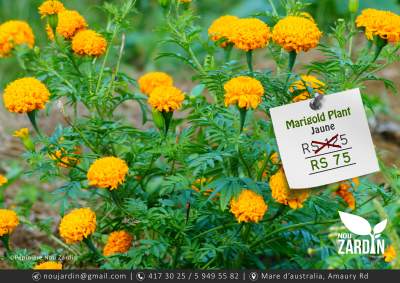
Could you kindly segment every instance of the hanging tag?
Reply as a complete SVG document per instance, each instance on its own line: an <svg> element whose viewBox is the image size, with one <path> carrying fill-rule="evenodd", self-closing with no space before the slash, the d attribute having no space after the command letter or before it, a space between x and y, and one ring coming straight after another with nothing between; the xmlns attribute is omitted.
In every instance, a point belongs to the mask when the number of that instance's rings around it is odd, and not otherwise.
<svg viewBox="0 0 400 283"><path fill-rule="evenodd" d="M311 99L270 109L271 116L281 158L289 186L293 189L310 188L324 185L364 175L379 171L379 166L371 136L359 89L354 89L324 96L321 109L316 110L311 109L310 105Z"/></svg>

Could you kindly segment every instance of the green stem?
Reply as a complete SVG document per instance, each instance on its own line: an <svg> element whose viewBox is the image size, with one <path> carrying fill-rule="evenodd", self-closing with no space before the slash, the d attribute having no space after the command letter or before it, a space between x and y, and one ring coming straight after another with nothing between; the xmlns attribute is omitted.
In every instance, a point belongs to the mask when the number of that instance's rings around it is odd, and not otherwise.
<svg viewBox="0 0 400 283"><path fill-rule="evenodd" d="M161 112L164 119L164 132L165 138L167 135L170 127L171 119L172 121L173 111L170 111L168 112L163 111Z"/></svg>
<svg viewBox="0 0 400 283"><path fill-rule="evenodd" d="M250 50L246 52L246 57L247 63L251 76L254 76L253 63L253 57L252 59L253 52L254 51Z"/></svg>
<svg viewBox="0 0 400 283"><path fill-rule="evenodd" d="M11 252L10 246L9 243L9 235L7 234L5 235L1 237L0 237L4 246L6 250L6 252L7 254Z"/></svg>
<svg viewBox="0 0 400 283"><path fill-rule="evenodd" d="M376 61L384 47L388 44L388 41L383 39L379 37L376 37L375 42L376 48L375 46L375 51L374 56L371 62L370 62L363 68L361 70L356 76L354 80L355 81L357 81L364 72Z"/></svg>
<svg viewBox="0 0 400 283"><path fill-rule="evenodd" d="M98 95L103 77L104 72L106 64L108 59L112 44L115 39L117 32L119 28L119 25L115 25L111 38L106 51L101 67L100 71L99 76L96 87L95 94Z"/></svg>
<svg viewBox="0 0 400 283"><path fill-rule="evenodd" d="M289 53L288 70L289 74L291 74L296 61L297 56L297 52L296 51L292 51L290 52Z"/></svg>
<svg viewBox="0 0 400 283"><path fill-rule="evenodd" d="M29 119L33 127L39 136L42 136L41 132L38 126L37 125L36 117L37 113L37 110L33 110L33 111L27 113Z"/></svg>
<svg viewBox="0 0 400 283"><path fill-rule="evenodd" d="M239 108L240 116L240 133L242 133L245 123L247 113L247 109L245 108Z"/></svg>
<svg viewBox="0 0 400 283"><path fill-rule="evenodd" d="M98 258L102 258L102 256L95 246L94 245L90 237L86 238L84 238L83 241L87 246L92 253Z"/></svg>
<svg viewBox="0 0 400 283"><path fill-rule="evenodd" d="M229 62L230 60L233 47L233 46L234 45L229 43L224 49L225 59L225 63Z"/></svg>
<svg viewBox="0 0 400 283"><path fill-rule="evenodd" d="M286 92L290 78L291 78L292 72L294 66L296 61L297 55L296 51L293 51L289 52L288 69L288 73L285 86L285 92Z"/></svg>

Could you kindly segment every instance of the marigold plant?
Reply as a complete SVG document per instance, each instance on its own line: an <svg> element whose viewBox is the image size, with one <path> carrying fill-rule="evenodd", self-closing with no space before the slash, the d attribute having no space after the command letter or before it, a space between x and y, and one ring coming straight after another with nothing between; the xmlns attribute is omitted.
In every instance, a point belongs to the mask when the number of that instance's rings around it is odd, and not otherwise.
<svg viewBox="0 0 400 283"><path fill-rule="evenodd" d="M398 87L389 77L396 77L395 65L400 61L399 16L393 12L368 9L359 12L354 7L333 21L314 12L320 1L262 1L262 8L251 1L183 1L172 0L146 1L125 0L99 1L99 10L90 1L29 1L34 15L27 23L23 19L5 20L0 25L0 68L6 68L1 98L6 114L0 116L0 151L24 160L0 160L0 206L13 209L0 209L0 247L6 268L29 269L273 269L400 268L397 260L399 227L395 224L400 192L399 169L389 163L397 161L390 147L381 150L382 138L391 135L382 123L398 113L389 102ZM312 188L290 189L284 170L288 161L278 147L270 110L283 105L308 106L317 97L323 102L330 94L359 87L374 139L379 136L375 145L382 172ZM388 226L378 237L387 243L386 252L373 255L339 255L337 241L339 233L349 233L341 222L338 211L351 213L365 218L372 226L388 218ZM335 128L338 139L324 148L345 153L353 144ZM305 161L326 159L325 151ZM325 141L327 133L315 134L315 141ZM32 237L32 241L22 243L20 234ZM3 149L3 142L12 145L11 150ZM311 144L309 155L313 155L315 145ZM310 109L310 113L319 114L323 111Z"/></svg>

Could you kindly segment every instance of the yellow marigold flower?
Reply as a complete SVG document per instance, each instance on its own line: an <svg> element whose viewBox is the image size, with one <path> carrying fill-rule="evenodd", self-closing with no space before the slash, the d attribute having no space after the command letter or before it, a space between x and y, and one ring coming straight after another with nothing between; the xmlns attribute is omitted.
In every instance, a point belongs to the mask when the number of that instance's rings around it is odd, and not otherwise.
<svg viewBox="0 0 400 283"><path fill-rule="evenodd" d="M83 56L100 56L104 54L106 50L107 46L107 42L103 36L96 32L92 30L84 30L79 32L73 37L72 44L72 50L77 54Z"/></svg>
<svg viewBox="0 0 400 283"><path fill-rule="evenodd" d="M19 220L17 215L13 210L5 209L0 209L0 237L4 236L5 235L11 234L19 223Z"/></svg>
<svg viewBox="0 0 400 283"><path fill-rule="evenodd" d="M27 22L15 20L11 20L4 23L0 25L0 58L7 57L9 56L11 52L16 46L21 45L26 45L31 48L34 46L35 38L31 28Z"/></svg>
<svg viewBox="0 0 400 283"><path fill-rule="evenodd" d="M59 13L65 10L64 4L59 1L55 0L47 0L40 5L38 9L39 10L39 14L43 17L50 15L54 15Z"/></svg>
<svg viewBox="0 0 400 283"><path fill-rule="evenodd" d="M241 190L241 194L236 198L238 199L232 198L230 202L231 209L230 210L234 215L238 222L253 222L258 223L264 216L268 208L268 207L264 200L262 196L250 190Z"/></svg>
<svg viewBox="0 0 400 283"><path fill-rule="evenodd" d="M20 129L15 131L13 135L15 137L23 139L28 137L29 135L29 129L27 128L22 128Z"/></svg>
<svg viewBox="0 0 400 283"><path fill-rule="evenodd" d="M62 264L58 262L52 261L46 261L48 262L43 262L39 264L35 265L33 269L38 270L62 270Z"/></svg>
<svg viewBox="0 0 400 283"><path fill-rule="evenodd" d="M91 186L96 186L100 188L108 188L111 190L117 189L119 185L123 183L127 174L129 169L125 161L120 159L116 157L105 157L96 160L90 167L88 172L87 177Z"/></svg>
<svg viewBox="0 0 400 283"><path fill-rule="evenodd" d="M192 2L192 0L179 0L180 3L188 3Z"/></svg>
<svg viewBox="0 0 400 283"><path fill-rule="evenodd" d="M272 194L272 198L274 198L277 202L282 204L287 205L291 208L294 209L302 208L304 202L309 196L309 189L296 189L292 190L289 188L285 174L281 167L270 179L269 184Z"/></svg>
<svg viewBox="0 0 400 283"><path fill-rule="evenodd" d="M273 41L283 47L288 52L294 51L298 52L302 51L306 51L317 46L322 35L322 32L318 28L315 22L307 17L297 16L288 16L278 21L279 22L273 27L272 37Z"/></svg>
<svg viewBox="0 0 400 283"><path fill-rule="evenodd" d="M77 11L71 10L67 10L60 12L58 15L58 22L56 30L56 32L62 36L66 39L70 39L76 34L80 31L86 29L87 25L86 21L83 16L80 15Z"/></svg>
<svg viewBox="0 0 400 283"><path fill-rule="evenodd" d="M112 232L109 236L106 244L103 250L104 257L105 256L110 256L114 254L120 253L124 253L128 251L132 244L133 238L129 233L123 230L122 231L118 231Z"/></svg>
<svg viewBox="0 0 400 283"><path fill-rule="evenodd" d="M151 95L150 94L156 87L163 86L173 86L173 81L172 77L167 74L163 72L150 72L140 77L138 81L141 92L147 95Z"/></svg>
<svg viewBox="0 0 400 283"><path fill-rule="evenodd" d="M270 157L271 162L276 165L280 163L280 158L278 152L274 152Z"/></svg>
<svg viewBox="0 0 400 283"><path fill-rule="evenodd" d="M152 91L149 96L148 103L155 109L161 112L163 111L168 112L176 110L181 108L185 97L183 92L179 89L175 87L171 86L159 86Z"/></svg>
<svg viewBox="0 0 400 283"><path fill-rule="evenodd" d="M297 95L292 99L293 102L297 102L305 100L311 98L311 96L309 92L308 93L308 88L312 89L315 93L322 94L324 94L324 90L325 84L312 75L302 75L300 80L294 82L290 85L289 89L290 93Z"/></svg>
<svg viewBox="0 0 400 283"><path fill-rule="evenodd" d="M394 245L391 245L387 247L383 255L384 261L387 262L391 262L395 260L397 256L397 254L393 246Z"/></svg>
<svg viewBox="0 0 400 283"><path fill-rule="evenodd" d="M201 188L205 185L206 182L210 182L212 179L213 178L209 178L201 177L203 178L199 178L194 181L191 186L192 190L197 191L195 192L200 192ZM204 191L203 195L205 196L209 196L213 191L213 189L208 189ZM217 193L217 196L221 195L219 194L221 193Z"/></svg>
<svg viewBox="0 0 400 283"><path fill-rule="evenodd" d="M67 168L79 164L80 160L75 156L73 156L67 152L63 149L59 150L57 150L53 153L49 155L52 160L58 161L58 166L65 168ZM76 148L75 153L75 155L79 155L80 153L80 149L78 148Z"/></svg>
<svg viewBox="0 0 400 283"><path fill-rule="evenodd" d="M59 226L59 230L60 236L64 239L66 243L71 244L79 242L93 234L96 229L96 216L94 212L89 208L81 208L77 209L74 209L63 217L61 221Z"/></svg>
<svg viewBox="0 0 400 283"><path fill-rule="evenodd" d="M253 78L245 76L240 76L230 80L224 85L225 95L225 106L237 104L239 108L244 108L249 109L250 107L254 109L261 103L261 98L264 93L264 89L261 83L257 80Z"/></svg>
<svg viewBox="0 0 400 283"><path fill-rule="evenodd" d="M46 26L46 33L49 39L52 41L54 40L54 34L52 29L48 23Z"/></svg>
<svg viewBox="0 0 400 283"><path fill-rule="evenodd" d="M400 16L392 12L388 11L379 10L368 8L370 9L364 9L361 14L357 17L356 22L356 26L360 28L365 28L365 32L366 36L369 40L373 40L373 36L377 36L390 42L400 42Z"/></svg>
<svg viewBox="0 0 400 283"><path fill-rule="evenodd" d="M30 112L34 110L45 109L45 104L49 101L50 93L46 86L40 81L38 79L31 77L25 77L27 78L18 79L8 84L4 91L3 97L5 106L10 112L21 113L25 113Z"/></svg>
<svg viewBox="0 0 400 283"><path fill-rule="evenodd" d="M8 179L4 176L0 174L0 187L8 182Z"/></svg>
<svg viewBox="0 0 400 283"><path fill-rule="evenodd" d="M238 20L239 18L235 16L227 15L220 17L213 21L211 25L208 30L208 34L213 41L217 41L223 38L228 39L229 35L232 31L233 29L232 27L234 22ZM230 42L226 41L221 44L221 47L226 47L228 43Z"/></svg>
<svg viewBox="0 0 400 283"><path fill-rule="evenodd" d="M228 32L227 37L229 42L233 43L236 48L248 51L260 48L264 48L268 43L271 37L271 33L270 29L267 24L260 20L255 18L246 18L242 19L239 19L233 22L231 27L231 31Z"/></svg>

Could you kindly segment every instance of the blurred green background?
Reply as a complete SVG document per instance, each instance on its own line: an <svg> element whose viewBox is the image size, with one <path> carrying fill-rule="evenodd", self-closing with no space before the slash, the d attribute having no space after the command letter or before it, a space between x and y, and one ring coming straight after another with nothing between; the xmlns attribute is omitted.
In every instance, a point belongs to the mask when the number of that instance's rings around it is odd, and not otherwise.
<svg viewBox="0 0 400 283"><path fill-rule="evenodd" d="M136 5L138 12L132 19L130 30L127 36L127 43L124 60L125 69L130 67L132 72L140 72L144 70L157 68L167 71L174 71L174 76L184 75L186 67L177 65L178 63L169 59L153 60L163 47L159 43L163 36L158 29L162 25L163 14L157 0L138 0ZM271 10L271 1L280 13L281 0L230 0L225 1L205 0L193 0L192 6L201 16L201 26L208 27L212 20L223 14L231 14L239 16L249 16ZM0 22L12 19L20 19L28 21L34 30L37 45L42 46L48 42L44 30L44 24L38 15L37 8L43 0L0 0ZM308 10L315 18L319 25L325 32L329 32L329 26L338 18L348 17L348 0L309 0ZM105 14L100 7L106 0L65 0L64 3L67 8L76 10L85 16L91 28L101 30L106 22ZM6 83L18 76L19 69L14 57L0 60L0 87L4 88ZM400 13L400 0L360 0L359 10L368 7L391 10ZM122 3L121 0L110 0L107 2ZM204 28L204 36L206 37L207 28ZM177 75L176 69L181 70Z"/></svg>

